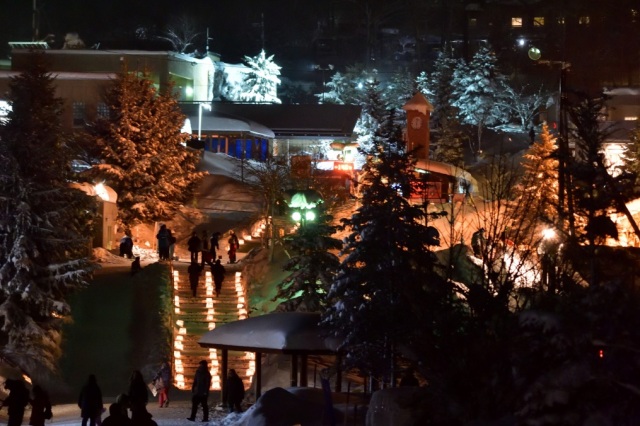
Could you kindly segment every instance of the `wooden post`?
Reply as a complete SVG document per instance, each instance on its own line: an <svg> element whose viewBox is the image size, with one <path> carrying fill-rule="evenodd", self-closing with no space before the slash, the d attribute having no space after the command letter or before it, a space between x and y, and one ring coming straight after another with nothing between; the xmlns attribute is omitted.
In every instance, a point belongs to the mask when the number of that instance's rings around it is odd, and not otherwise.
<svg viewBox="0 0 640 426"><path fill-rule="evenodd" d="M300 355L301 364L300 373L300 386L303 387L307 387L308 385L308 356L305 354L301 354L303 355Z"/></svg>
<svg viewBox="0 0 640 426"><path fill-rule="evenodd" d="M256 388L255 392L256 396L256 401L261 395L261 390L262 382L261 377L262 373L261 362L261 354L260 352L256 352L256 356L255 360L256 364L255 383Z"/></svg>
<svg viewBox="0 0 640 426"><path fill-rule="evenodd" d="M221 386L222 392L221 391L222 402L222 406L226 406L228 388L227 390L228 365L228 349L222 349L222 361L221 372L222 370L221 379Z"/></svg>
<svg viewBox="0 0 640 426"><path fill-rule="evenodd" d="M292 387L297 387L298 383L297 377L298 373L298 362L297 355L292 353L291 358L291 378L290 383Z"/></svg>

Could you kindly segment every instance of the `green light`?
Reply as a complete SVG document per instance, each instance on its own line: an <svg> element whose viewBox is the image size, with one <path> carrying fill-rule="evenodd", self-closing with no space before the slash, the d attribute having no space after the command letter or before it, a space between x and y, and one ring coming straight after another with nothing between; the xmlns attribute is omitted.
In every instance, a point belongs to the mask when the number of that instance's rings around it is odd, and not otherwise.
<svg viewBox="0 0 640 426"><path fill-rule="evenodd" d="M292 219L297 222L299 222L302 218L302 216L300 212L298 211L294 211L291 215Z"/></svg>
<svg viewBox="0 0 640 426"><path fill-rule="evenodd" d="M307 211L305 214L305 220L310 221L311 221L315 220L316 216L314 212L312 211Z"/></svg>

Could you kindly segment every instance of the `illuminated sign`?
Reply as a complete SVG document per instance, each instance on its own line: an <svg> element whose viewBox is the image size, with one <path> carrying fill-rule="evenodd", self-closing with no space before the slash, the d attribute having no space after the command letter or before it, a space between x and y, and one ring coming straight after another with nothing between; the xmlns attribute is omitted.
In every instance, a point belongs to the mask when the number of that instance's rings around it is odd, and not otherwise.
<svg viewBox="0 0 640 426"><path fill-rule="evenodd" d="M354 163L352 162L348 162L334 161L334 165L333 169L336 171L353 171L354 169Z"/></svg>

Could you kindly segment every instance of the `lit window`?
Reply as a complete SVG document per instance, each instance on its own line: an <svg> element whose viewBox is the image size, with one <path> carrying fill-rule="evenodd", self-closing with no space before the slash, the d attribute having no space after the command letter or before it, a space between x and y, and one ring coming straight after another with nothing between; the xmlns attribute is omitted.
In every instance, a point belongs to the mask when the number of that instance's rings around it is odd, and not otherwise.
<svg viewBox="0 0 640 426"><path fill-rule="evenodd" d="M109 116L109 109L105 102L99 102L97 106L97 113L98 117L103 118L108 118Z"/></svg>
<svg viewBox="0 0 640 426"><path fill-rule="evenodd" d="M545 23L545 18L543 17L534 17L533 23L534 27L543 27Z"/></svg>
<svg viewBox="0 0 640 426"><path fill-rule="evenodd" d="M468 22L468 26L471 28L476 28L477 26L477 19L475 18L469 18Z"/></svg>
<svg viewBox="0 0 640 426"><path fill-rule="evenodd" d="M636 121L638 120L638 116L625 116L624 119L626 121Z"/></svg>
<svg viewBox="0 0 640 426"><path fill-rule="evenodd" d="M556 23L559 25L564 25L565 23L565 18L563 17L557 17L556 19Z"/></svg>
<svg viewBox="0 0 640 426"><path fill-rule="evenodd" d="M85 106L84 102L74 102L73 105L73 126L76 127L83 126L85 123Z"/></svg>
<svg viewBox="0 0 640 426"><path fill-rule="evenodd" d="M523 26L523 22L522 17L512 17L511 20L511 26L514 27L521 27Z"/></svg>
<svg viewBox="0 0 640 426"><path fill-rule="evenodd" d="M630 13L631 15L632 22L637 22L637 21L640 16L640 11L639 11L636 9L631 9Z"/></svg>
<svg viewBox="0 0 640 426"><path fill-rule="evenodd" d="M580 18L579 16L578 23L581 25L586 25L590 24L590 17L588 16L581 16Z"/></svg>

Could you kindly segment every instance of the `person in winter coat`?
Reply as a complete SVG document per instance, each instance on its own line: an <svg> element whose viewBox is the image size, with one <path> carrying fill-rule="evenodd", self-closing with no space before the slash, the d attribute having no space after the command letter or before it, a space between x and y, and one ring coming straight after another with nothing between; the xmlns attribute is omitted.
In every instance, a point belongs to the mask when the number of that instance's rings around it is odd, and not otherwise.
<svg viewBox="0 0 640 426"><path fill-rule="evenodd" d="M208 401L209 391L211 387L211 383L212 377L208 369L207 361L205 360L200 361L198 369L196 371L192 387L192 402L191 415L186 419L190 421L194 421L198 410L198 406L201 405L203 409L203 422L207 422L209 413Z"/></svg>
<svg viewBox="0 0 640 426"><path fill-rule="evenodd" d="M216 258L217 254L217 250L219 250L219 242L220 232L213 232L210 238L209 244L211 255L212 260Z"/></svg>
<svg viewBox="0 0 640 426"><path fill-rule="evenodd" d="M229 263L235 263L236 261L236 254L237 250L239 247L239 242L238 238L233 230L231 230L230 233L229 240L228 238L229 249L228 253L229 257Z"/></svg>
<svg viewBox="0 0 640 426"><path fill-rule="evenodd" d="M192 261L187 270L189 277L190 286L194 298L197 297L197 291L199 280L200 275L202 270L198 264L192 260Z"/></svg>
<svg viewBox="0 0 640 426"><path fill-rule="evenodd" d="M242 412L241 404L243 400L245 395L245 391L243 382L234 369L229 369L229 376L227 380L227 405L231 413L235 411Z"/></svg>
<svg viewBox="0 0 640 426"><path fill-rule="evenodd" d="M174 260L175 245L177 241L177 238L173 235L171 230L168 230L169 234L169 259L168 259L170 262Z"/></svg>
<svg viewBox="0 0 640 426"><path fill-rule="evenodd" d="M168 395L171 382L171 368L168 362L164 361L159 370L156 374L154 378L154 385L158 391L159 407L168 407L169 403L169 399Z"/></svg>
<svg viewBox="0 0 640 426"><path fill-rule="evenodd" d="M45 420L52 419L52 409L49 395L43 388L36 384L33 388L33 397L30 401L32 408L29 424L33 426L45 426Z"/></svg>
<svg viewBox="0 0 640 426"><path fill-rule="evenodd" d="M133 424L131 420L122 412L123 409L120 403L117 402L110 405L109 410L109 416L102 421L102 426L132 426Z"/></svg>
<svg viewBox="0 0 640 426"><path fill-rule="evenodd" d="M188 250L191 254L191 262L198 263L198 254L202 249L202 242L197 235L195 231L193 231L190 238L187 242L187 246Z"/></svg>
<svg viewBox="0 0 640 426"><path fill-rule="evenodd" d="M130 259L133 258L133 251L132 253L133 245L133 241L130 235L126 234L121 238L119 248L120 252L120 256L125 257Z"/></svg>
<svg viewBox="0 0 640 426"><path fill-rule="evenodd" d="M221 263L221 259L217 259L215 263L211 267L211 272L215 286L216 296L219 296L221 289L221 287L225 277L226 271L224 267Z"/></svg>
<svg viewBox="0 0 640 426"><path fill-rule="evenodd" d="M165 224L162 224L159 231L156 236L158 243L158 250L159 258L161 261L165 260L169 260L169 249L171 237L171 232L167 228Z"/></svg>
<svg viewBox="0 0 640 426"><path fill-rule="evenodd" d="M81 410L82 426L86 426L88 422L90 426L96 425L96 419L101 415L103 406L102 394L97 382L96 376L94 374L90 374L85 385L83 387L79 396L78 405Z"/></svg>
<svg viewBox="0 0 640 426"><path fill-rule="evenodd" d="M7 379L4 384L5 388L10 392L9 396L3 401L0 407L7 406L8 408L8 426L21 426L23 421L25 408L29 402L29 392L22 380Z"/></svg>
<svg viewBox="0 0 640 426"><path fill-rule="evenodd" d="M147 411L146 406L148 402L148 390L141 373L139 370L134 370L130 378L128 392L131 414L131 419L134 424L138 424L138 422L147 419Z"/></svg>
<svg viewBox="0 0 640 426"><path fill-rule="evenodd" d="M475 257L482 258L486 240L484 235L485 229L481 228L473 233L471 241L473 252Z"/></svg>

